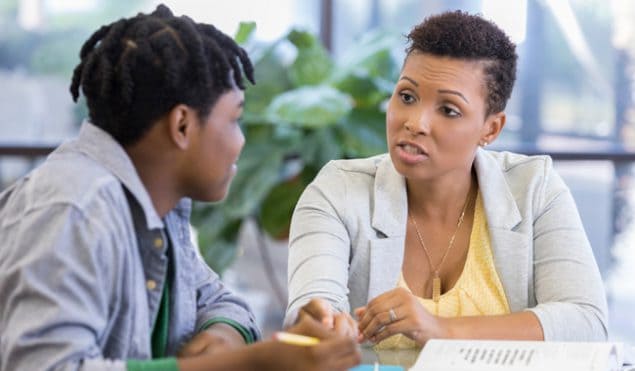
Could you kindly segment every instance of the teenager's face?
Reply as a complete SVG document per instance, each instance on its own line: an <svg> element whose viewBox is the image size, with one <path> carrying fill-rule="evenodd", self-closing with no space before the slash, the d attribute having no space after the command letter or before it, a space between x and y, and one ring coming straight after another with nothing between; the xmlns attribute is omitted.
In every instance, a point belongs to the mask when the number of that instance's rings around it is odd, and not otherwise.
<svg viewBox="0 0 635 371"><path fill-rule="evenodd" d="M245 142L245 138L239 125L239 120L243 112L244 92L237 88L233 88L219 98L208 116L199 122L197 126L198 131L191 149L189 178L186 187L188 196L194 199L204 201L219 201L226 196L232 179L236 173L237 169L236 163Z"/></svg>
<svg viewBox="0 0 635 371"><path fill-rule="evenodd" d="M484 119L486 108L482 66L476 62L450 58L445 58L419 53L413 53L407 57L387 109L387 141L391 158L397 171L409 179L418 180L430 180L452 174L464 173L470 169L478 144L486 133L488 119Z"/></svg>

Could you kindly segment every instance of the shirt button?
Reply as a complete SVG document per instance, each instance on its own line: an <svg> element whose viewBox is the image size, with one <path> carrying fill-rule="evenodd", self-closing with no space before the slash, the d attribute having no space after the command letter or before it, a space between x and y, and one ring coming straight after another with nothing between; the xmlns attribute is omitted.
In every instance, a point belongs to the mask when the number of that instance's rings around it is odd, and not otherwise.
<svg viewBox="0 0 635 371"><path fill-rule="evenodd" d="M153 290L155 289L157 285L155 281L153 280L148 280L146 283L147 289L149 290Z"/></svg>
<svg viewBox="0 0 635 371"><path fill-rule="evenodd" d="M161 248L163 245L163 239L161 238L156 238L154 241L154 247L157 248Z"/></svg>

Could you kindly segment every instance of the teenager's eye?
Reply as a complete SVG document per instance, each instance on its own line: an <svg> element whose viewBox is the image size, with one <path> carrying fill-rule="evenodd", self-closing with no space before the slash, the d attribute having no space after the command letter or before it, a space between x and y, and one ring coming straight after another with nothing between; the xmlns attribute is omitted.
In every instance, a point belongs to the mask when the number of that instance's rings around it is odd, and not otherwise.
<svg viewBox="0 0 635 371"><path fill-rule="evenodd" d="M457 110L451 107L447 106L442 106L441 109L442 113L447 117L461 117L461 113Z"/></svg>
<svg viewBox="0 0 635 371"><path fill-rule="evenodd" d="M415 100L414 96L410 95L412 94L405 93L401 93L399 94L403 103L409 104L413 103Z"/></svg>

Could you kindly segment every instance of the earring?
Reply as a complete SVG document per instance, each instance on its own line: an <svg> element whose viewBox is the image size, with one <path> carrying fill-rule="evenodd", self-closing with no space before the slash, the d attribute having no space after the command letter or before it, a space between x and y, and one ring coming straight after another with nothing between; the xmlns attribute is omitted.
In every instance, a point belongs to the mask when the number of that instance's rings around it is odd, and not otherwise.
<svg viewBox="0 0 635 371"><path fill-rule="evenodd" d="M486 147L489 143L486 141L482 141L480 144L481 147Z"/></svg>

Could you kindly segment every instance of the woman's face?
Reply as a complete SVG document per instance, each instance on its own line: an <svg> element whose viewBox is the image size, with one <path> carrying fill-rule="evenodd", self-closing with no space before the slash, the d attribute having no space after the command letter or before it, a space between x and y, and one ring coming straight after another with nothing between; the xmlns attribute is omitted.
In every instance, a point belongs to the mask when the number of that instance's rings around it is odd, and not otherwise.
<svg viewBox="0 0 635 371"><path fill-rule="evenodd" d="M486 117L486 94L482 63L414 52L407 57L387 109L387 142L391 158L397 171L410 180L429 180L469 172L479 143L493 140L504 123L504 113L493 114ZM492 125L497 119L503 121L492 137Z"/></svg>

